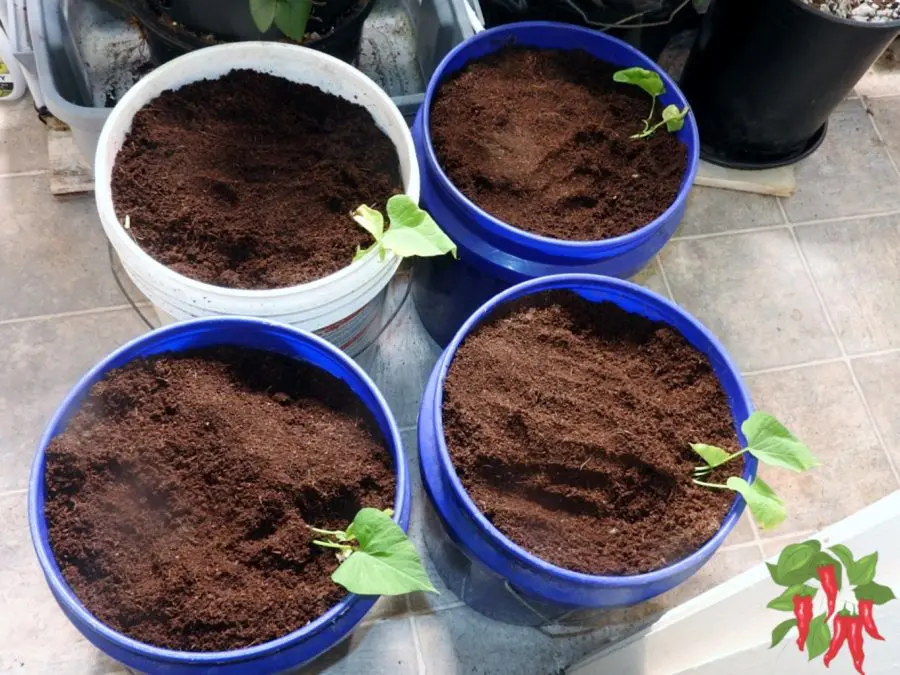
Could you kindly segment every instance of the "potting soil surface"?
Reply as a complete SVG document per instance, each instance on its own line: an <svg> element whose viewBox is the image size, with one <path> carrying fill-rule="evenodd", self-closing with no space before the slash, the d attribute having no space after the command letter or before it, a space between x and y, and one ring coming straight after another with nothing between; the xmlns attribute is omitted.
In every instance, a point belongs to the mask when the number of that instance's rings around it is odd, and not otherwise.
<svg viewBox="0 0 900 675"><path fill-rule="evenodd" d="M695 551L717 531L735 495L729 491L704 488L691 483L691 471L700 461L688 445L699 441L733 451L739 448L726 397L707 359L671 327L627 312L609 303L591 303L573 294L547 292L509 309L467 338L452 362L444 388L443 425L452 461L465 488L486 517L511 540L543 559L567 569L593 574L636 574L664 567ZM709 482L723 482L728 475L740 475L741 462L717 470Z"/></svg>
<svg viewBox="0 0 900 675"><path fill-rule="evenodd" d="M598 240L626 234L649 224L673 203L687 167L687 148L663 128L647 139L628 138L642 129L651 107L651 97L635 86L615 83L612 78L617 69L582 51L540 50L511 46L471 63L441 86L431 108L431 136L438 161L456 187L486 212L515 227L549 237L567 240ZM658 122L661 105L654 112Z"/></svg>
<svg viewBox="0 0 900 675"><path fill-rule="evenodd" d="M323 614L346 593L328 578L338 565L334 552L312 545L310 526L343 530L361 507L392 507L395 485L390 458L375 423L346 385L320 370L284 357L254 351L219 348L185 355L138 360L109 373L96 385L67 427L48 447L46 471L46 515L52 549L64 576L82 603L101 621L142 642L178 650L197 651L228 650L257 644L285 635Z"/></svg>
<svg viewBox="0 0 900 675"><path fill-rule="evenodd" d="M189 277L220 286L249 289L279 288L312 281L348 266L358 245L366 247L372 238L350 218L350 212L363 203L382 211L389 196L403 191L395 147L363 107L310 86L250 70L234 70L220 79L199 81L162 94L136 113L132 128L116 158L112 178L112 193L117 216L122 223L128 216L131 233L139 245L158 261Z"/></svg>

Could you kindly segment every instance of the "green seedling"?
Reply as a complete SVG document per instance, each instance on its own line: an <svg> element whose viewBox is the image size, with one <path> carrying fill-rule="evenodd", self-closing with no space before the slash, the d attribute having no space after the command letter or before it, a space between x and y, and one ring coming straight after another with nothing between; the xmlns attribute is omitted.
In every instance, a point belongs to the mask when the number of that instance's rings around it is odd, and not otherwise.
<svg viewBox="0 0 900 675"><path fill-rule="evenodd" d="M314 0L249 0L249 4L251 15L256 26L264 34L274 23L277 28L288 37L299 42L303 41Z"/></svg>
<svg viewBox="0 0 900 675"><path fill-rule="evenodd" d="M413 200L406 195L395 195L388 200L386 209L390 223L389 229L385 230L382 213L365 205L360 206L351 214L354 220L374 237L375 243L364 249L358 247L353 260L359 260L375 247L383 261L388 250L400 257L420 256L427 257L443 255L449 252L456 258L458 249L453 242L439 227L427 212L419 208Z"/></svg>
<svg viewBox="0 0 900 675"><path fill-rule="evenodd" d="M772 416L761 412L755 412L740 426L748 446L737 452L731 454L719 447L693 442L690 447L704 460L705 465L696 467L693 472L693 483L713 489L729 489L739 493L743 496L756 522L764 529L770 529L780 524L786 517L785 504L759 476L751 483L737 476L729 477L724 484L710 483L703 481L713 470L748 452L763 464L802 473L819 465L811 451Z"/></svg>
<svg viewBox="0 0 900 675"><path fill-rule="evenodd" d="M655 72L639 67L632 67L615 72L613 76L614 81L637 86L651 96L651 112L643 122L644 127L642 131L630 136L633 140L652 136L663 124L671 134L683 128L684 120L689 110L687 106L680 110L675 105L671 104L664 107L661 113L661 121L652 124L658 97L665 93L665 87L659 75Z"/></svg>
<svg viewBox="0 0 900 675"><path fill-rule="evenodd" d="M382 511L374 508L363 508L357 514L346 530L327 530L310 527L313 532L323 538L313 540L313 544L334 550L341 563L330 578L351 593L362 595L400 595L417 591L438 593L431 583L414 546L399 525L392 520L392 509Z"/></svg>

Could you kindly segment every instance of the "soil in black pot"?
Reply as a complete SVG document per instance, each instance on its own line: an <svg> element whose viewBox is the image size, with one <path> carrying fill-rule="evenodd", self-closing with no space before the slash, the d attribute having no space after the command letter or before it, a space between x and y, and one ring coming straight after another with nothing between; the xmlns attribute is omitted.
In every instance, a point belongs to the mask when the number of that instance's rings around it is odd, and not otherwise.
<svg viewBox="0 0 900 675"><path fill-rule="evenodd" d="M95 386L64 432L52 441L47 452L45 509L51 546L65 579L89 611L112 628L145 643L186 651L232 650L281 637L320 616L346 593L329 578L339 564L333 553L312 544L308 525L343 530L361 507L392 507L395 488L390 455L372 417L345 384L320 370L287 358L258 351L219 348L136 361L110 372Z"/></svg>
<svg viewBox="0 0 900 675"><path fill-rule="evenodd" d="M112 196L119 221L129 218L130 230L139 245L158 261L189 277L220 286L249 289L279 288L312 281L348 266L358 245L368 246L372 238L348 216L361 203L381 210L389 197L402 191L397 153L391 140L377 127L370 113L363 107L310 86L250 70L235 70L219 79L198 81L173 91L165 91L136 114L130 132L116 158L112 178Z"/></svg>
<svg viewBox="0 0 900 675"><path fill-rule="evenodd" d="M625 311L610 303L591 303L572 293L545 293L509 307L467 338L452 361L444 389L443 424L449 451L461 481L480 510L503 533L530 552L558 566L585 573L621 575L647 572L669 565L698 549L718 530L735 496L729 491L706 489L691 483L692 468L701 462L688 445L699 441L734 451L739 447L726 397L707 359L671 327ZM725 482L723 473L709 482Z"/></svg>
<svg viewBox="0 0 900 675"><path fill-rule="evenodd" d="M649 96L634 86L616 83L611 79L618 67L603 62L583 51L541 50L510 46L472 63L442 84L431 108L431 136L438 161L456 187L480 207L506 223L536 234L567 240L598 240L626 234L649 224L673 203L687 167L687 148L663 128L650 138L632 139L628 136L640 131L652 105Z"/></svg>

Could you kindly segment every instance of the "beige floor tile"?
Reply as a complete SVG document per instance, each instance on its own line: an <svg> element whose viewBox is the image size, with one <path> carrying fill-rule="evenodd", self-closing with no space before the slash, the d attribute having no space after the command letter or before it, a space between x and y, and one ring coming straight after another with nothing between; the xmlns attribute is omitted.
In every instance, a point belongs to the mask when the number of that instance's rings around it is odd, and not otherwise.
<svg viewBox="0 0 900 675"><path fill-rule="evenodd" d="M832 363L752 376L747 379L757 408L774 415L809 446L821 463L819 467L801 474L762 466L759 473L786 503L789 517L779 528L761 533L762 538L818 529L836 522L870 504L899 487L867 416L863 403L853 383L848 366L842 362Z"/></svg>
<svg viewBox="0 0 900 675"><path fill-rule="evenodd" d="M689 195L686 213L676 236L684 236L717 233L777 225L785 221L774 197L722 189L695 186Z"/></svg>
<svg viewBox="0 0 900 675"><path fill-rule="evenodd" d="M900 216L886 216L798 227L796 231L799 242L841 341L849 355L900 347L900 222Z"/></svg>
<svg viewBox="0 0 900 675"><path fill-rule="evenodd" d="M0 320L120 305L127 302L114 281L109 266L107 242L91 195L56 199L48 193L47 175L0 179L0 269L4 278L0 288ZM139 298L138 293L128 281L128 288Z"/></svg>
<svg viewBox="0 0 900 675"><path fill-rule="evenodd" d="M883 143L878 139L866 112L858 100L848 100L840 104L830 118L828 133L821 147L807 159L796 165L797 190L793 196L782 201L790 222L798 222L837 217L862 215L900 209L900 181L893 168Z"/></svg>
<svg viewBox="0 0 900 675"><path fill-rule="evenodd" d="M48 163L46 126L38 119L31 96L27 95L16 103L0 105L0 174L6 174L47 169Z"/></svg>
<svg viewBox="0 0 900 675"><path fill-rule="evenodd" d="M660 257L676 302L692 313L718 337L743 371L755 370L799 363L840 355L839 349L787 228L750 233L701 239L672 241Z"/></svg>
<svg viewBox="0 0 900 675"><path fill-rule="evenodd" d="M650 264L646 267L637 275L629 280L638 284L668 299L669 295L662 276L659 264L658 258L654 257Z"/></svg>
<svg viewBox="0 0 900 675"><path fill-rule="evenodd" d="M851 364L883 439L892 455L895 466L900 468L900 353L853 359Z"/></svg>
<svg viewBox="0 0 900 675"><path fill-rule="evenodd" d="M0 382L0 458L0 492L26 487L32 458L47 422L76 381L102 358L121 345L144 331L144 326L130 309L84 315L0 325Z"/></svg>

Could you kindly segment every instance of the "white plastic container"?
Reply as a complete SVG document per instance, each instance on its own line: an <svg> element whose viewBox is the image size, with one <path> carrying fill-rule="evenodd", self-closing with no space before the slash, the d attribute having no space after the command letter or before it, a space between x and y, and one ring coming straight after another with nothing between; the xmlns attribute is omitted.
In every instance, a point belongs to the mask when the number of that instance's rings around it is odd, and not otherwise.
<svg viewBox="0 0 900 675"><path fill-rule="evenodd" d="M348 266L329 276L305 284L270 290L242 290L219 287L186 277L164 266L139 247L116 216L111 195L111 176L115 158L124 141L137 111L165 90L175 89L198 80L219 78L234 69L251 69L310 85L368 108L377 126L393 141L397 151L405 193L418 203L420 185L418 166L410 131L398 108L381 88L355 68L331 56L303 47L273 42L239 42L201 49L184 55L152 71L131 88L113 109L101 131L95 159L95 197L102 225L132 282L152 301L163 322L206 316L239 315L277 320L316 333L354 355L363 349L379 331L386 287L400 265L400 259L390 253L382 262L375 251L353 263L348 252Z"/></svg>

